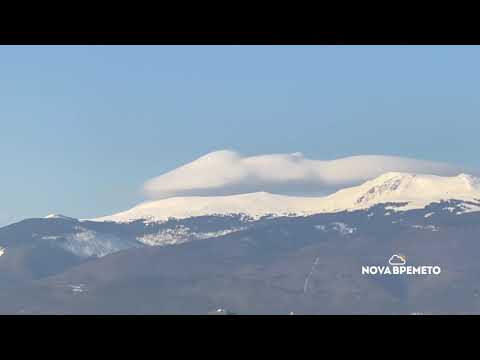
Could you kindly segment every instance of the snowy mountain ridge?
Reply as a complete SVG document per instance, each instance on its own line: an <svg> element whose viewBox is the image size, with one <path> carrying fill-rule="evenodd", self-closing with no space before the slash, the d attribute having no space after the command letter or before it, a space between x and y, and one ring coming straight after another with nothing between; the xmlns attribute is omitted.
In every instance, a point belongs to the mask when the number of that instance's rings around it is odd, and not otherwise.
<svg viewBox="0 0 480 360"><path fill-rule="evenodd" d="M480 179L467 174L460 174L452 177L394 172L389 172L360 185L343 189L324 197L304 197L273 194L266 192L261 192L224 196L197 196L175 197L159 200L145 202L136 206L129 210L112 215L90 220L93 221L131 222L136 220L159 221L165 221L172 218L181 219L192 217L211 215L223 216L237 214L244 215L246 220L255 220L265 216L306 216L315 214L366 209L378 204L387 203L400 203L392 210L401 211L423 208L431 203L452 200L460 200L464 202L463 207L460 212L480 211Z"/></svg>

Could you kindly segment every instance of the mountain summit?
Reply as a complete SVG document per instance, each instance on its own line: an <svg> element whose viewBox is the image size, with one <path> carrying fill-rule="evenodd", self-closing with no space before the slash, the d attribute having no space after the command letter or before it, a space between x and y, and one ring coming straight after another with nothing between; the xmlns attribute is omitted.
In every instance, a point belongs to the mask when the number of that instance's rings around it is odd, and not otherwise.
<svg viewBox="0 0 480 360"><path fill-rule="evenodd" d="M464 202L462 212L476 211L480 209L480 179L466 174L460 174L452 177L394 172L388 172L358 186L343 189L325 197L304 197L273 194L266 192L261 192L224 196L197 196L175 197L160 200L145 202L129 210L109 216L93 219L95 221L129 222L142 219L153 221L164 221L170 218L180 219L198 216L240 214L256 219L265 216L301 216L324 213L365 209L378 204L393 203L398 203L395 209L399 211L422 208L432 203L453 200L458 200Z"/></svg>
<svg viewBox="0 0 480 360"><path fill-rule="evenodd" d="M325 198L324 202L329 207L334 207L345 210L363 208L367 208L377 204L394 202L407 204L398 208L404 210L418 208L422 208L431 203L436 202L452 200L474 201L480 201L480 179L474 177L466 174L460 174L456 176L448 177L429 175L394 172L390 172L357 186L341 190Z"/></svg>
<svg viewBox="0 0 480 360"><path fill-rule="evenodd" d="M77 219L73 218L60 214L50 214L46 216L43 218L48 219L56 219L71 220L76 220Z"/></svg>

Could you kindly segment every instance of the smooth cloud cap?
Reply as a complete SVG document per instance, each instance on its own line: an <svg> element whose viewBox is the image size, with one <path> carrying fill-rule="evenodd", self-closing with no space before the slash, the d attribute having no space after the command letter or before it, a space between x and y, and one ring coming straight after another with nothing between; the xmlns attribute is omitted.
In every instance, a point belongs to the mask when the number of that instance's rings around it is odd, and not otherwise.
<svg viewBox="0 0 480 360"><path fill-rule="evenodd" d="M275 193L315 195L328 193L344 187L358 184L387 172L397 172L418 173L449 176L456 175L464 170L445 163L427 161L395 156L370 155L354 156L333 160L315 160L305 158L302 153L284 154L271 154L245 157L236 152L228 150L222 150L209 153L185 165L150 180L144 184L144 191L149 198L158 199L176 196L189 196L193 195L210 196L235 194L262 191L266 191Z"/></svg>

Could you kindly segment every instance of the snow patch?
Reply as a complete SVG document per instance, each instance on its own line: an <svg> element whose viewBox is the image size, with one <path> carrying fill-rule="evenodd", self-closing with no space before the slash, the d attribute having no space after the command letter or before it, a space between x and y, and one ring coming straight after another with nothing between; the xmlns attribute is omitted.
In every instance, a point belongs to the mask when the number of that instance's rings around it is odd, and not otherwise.
<svg viewBox="0 0 480 360"><path fill-rule="evenodd" d="M153 234L147 234L137 238L138 241L146 245L153 246L159 246L179 244L190 241L218 237L246 229L244 227L221 230L213 232L195 232L185 226L181 225L174 228L165 229Z"/></svg>
<svg viewBox="0 0 480 360"><path fill-rule="evenodd" d="M325 232L329 230L330 229L338 232L342 235L350 235L356 232L356 228L348 226L347 224L340 222L335 222L328 225L315 225L314 228Z"/></svg>
<svg viewBox="0 0 480 360"><path fill-rule="evenodd" d="M68 285L68 286L75 295L78 294L85 292L86 292L86 288L84 284L79 284L77 285Z"/></svg>
<svg viewBox="0 0 480 360"><path fill-rule="evenodd" d="M46 219L56 219L71 220L76 221L77 219L69 217L59 214L50 214L43 218Z"/></svg>
<svg viewBox="0 0 480 360"><path fill-rule="evenodd" d="M472 201L464 202L458 205L459 211L458 209L457 214L462 214L480 211L480 201L476 200L477 201Z"/></svg>
<svg viewBox="0 0 480 360"><path fill-rule="evenodd" d="M44 236L40 238L43 240L53 240L53 241L63 238L63 236Z"/></svg>
<svg viewBox="0 0 480 360"><path fill-rule="evenodd" d="M113 235L98 233L94 231L81 228L75 228L80 231L76 233L66 234L64 237L65 241L61 242L59 245L66 250L78 256L85 257L102 257L115 252L132 247L132 243L123 240Z"/></svg>
<svg viewBox="0 0 480 360"><path fill-rule="evenodd" d="M353 227L349 227L347 224L340 222L336 222L331 225L333 225L333 229L339 232L343 235L348 235L353 234L356 230L357 229Z"/></svg>
<svg viewBox="0 0 480 360"><path fill-rule="evenodd" d="M307 293L308 289L309 281L315 270L315 269L319 262L319 257L316 257L316 258L313 264L309 273L306 277L304 281L304 285L303 290L304 293Z"/></svg>
<svg viewBox="0 0 480 360"><path fill-rule="evenodd" d="M433 225L412 225L412 228L425 230L436 231L434 232L439 231L438 227L437 227Z"/></svg>

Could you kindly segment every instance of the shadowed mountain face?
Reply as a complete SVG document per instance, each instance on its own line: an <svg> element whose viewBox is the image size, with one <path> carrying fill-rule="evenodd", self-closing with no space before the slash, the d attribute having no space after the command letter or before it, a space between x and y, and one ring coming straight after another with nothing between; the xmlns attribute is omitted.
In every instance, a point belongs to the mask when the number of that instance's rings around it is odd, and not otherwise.
<svg viewBox="0 0 480 360"><path fill-rule="evenodd" d="M391 209L402 204L385 204L362 210L297 217L249 219L239 215L195 217L156 223L140 221L125 223L82 221L66 218L30 219L0 229L0 313L35 314L205 314L219 308L239 314L335 314L480 313L480 267L479 256L480 212L456 214L455 209L464 205L459 201L433 203L423 209L397 212ZM361 270L364 265L386 266L392 254L405 254L408 265L440 265L442 270L439 275L362 275Z"/></svg>

